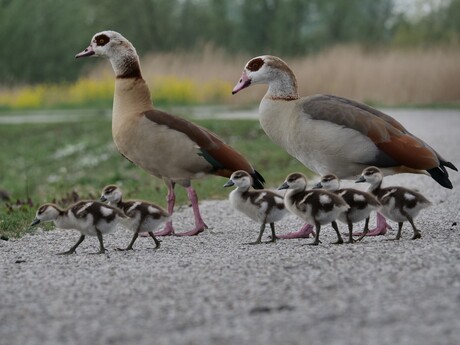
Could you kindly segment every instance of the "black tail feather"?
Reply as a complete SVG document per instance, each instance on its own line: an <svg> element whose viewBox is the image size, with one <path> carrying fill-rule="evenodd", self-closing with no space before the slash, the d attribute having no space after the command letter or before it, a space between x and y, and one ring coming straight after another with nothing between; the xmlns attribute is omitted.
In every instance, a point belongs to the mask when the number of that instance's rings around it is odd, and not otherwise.
<svg viewBox="0 0 460 345"><path fill-rule="evenodd" d="M264 187L265 180L261 174L256 170L255 169L253 174L252 172L251 175L253 179L253 185L252 185L254 189L263 189Z"/></svg>
<svg viewBox="0 0 460 345"><path fill-rule="evenodd" d="M427 171L435 181L439 183L442 186L446 188L451 189L454 187L449 179L449 176L445 168L441 165L442 166L430 169L427 170ZM453 170L458 170L450 163L449 164L455 169ZM451 167L449 165L445 164L443 164L449 167Z"/></svg>
<svg viewBox="0 0 460 345"><path fill-rule="evenodd" d="M440 165L444 167L445 166L453 170L458 171L458 170L451 162L443 161L442 161L441 160ZM445 171L445 168L444 169Z"/></svg>

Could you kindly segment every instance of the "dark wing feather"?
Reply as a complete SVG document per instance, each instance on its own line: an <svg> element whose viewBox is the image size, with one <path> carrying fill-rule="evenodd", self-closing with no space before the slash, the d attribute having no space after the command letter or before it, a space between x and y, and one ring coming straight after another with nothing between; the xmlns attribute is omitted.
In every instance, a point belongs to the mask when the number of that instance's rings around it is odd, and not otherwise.
<svg viewBox="0 0 460 345"><path fill-rule="evenodd" d="M379 154L373 162L359 162L371 165L381 166L396 166L403 165L415 169L425 170L440 166L439 156L433 149L420 139L414 136L410 133L397 121L391 117L371 107L354 101L339 97L330 95L319 95L311 97L304 102L303 107L304 112L314 119L328 121L344 127L351 128L369 137L375 144L379 150Z"/></svg>
<svg viewBox="0 0 460 345"><path fill-rule="evenodd" d="M225 177L230 177L233 172L237 170L245 170L253 176L254 182L254 187L260 188L264 181L258 173L253 168L246 158L221 140L213 133L204 128L197 125L180 117L155 109L144 112L143 115L148 119L160 125L166 126L174 130L184 133L191 140L200 148L200 155L210 163L213 167L213 174Z"/></svg>

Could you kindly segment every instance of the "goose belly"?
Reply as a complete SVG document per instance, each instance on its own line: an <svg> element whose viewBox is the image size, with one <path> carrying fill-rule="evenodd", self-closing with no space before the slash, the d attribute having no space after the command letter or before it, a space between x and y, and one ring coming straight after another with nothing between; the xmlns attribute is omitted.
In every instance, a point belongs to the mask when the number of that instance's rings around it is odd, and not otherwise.
<svg viewBox="0 0 460 345"><path fill-rule="evenodd" d="M301 210L291 203L285 199L285 204L287 209L292 213L305 221L310 224L315 224L315 219L312 214L312 210L310 205L305 205L305 208Z"/></svg>
<svg viewBox="0 0 460 345"><path fill-rule="evenodd" d="M128 212L129 216L129 218L125 221L124 222L125 227L134 232L137 232L140 226L140 216L139 212Z"/></svg>
<svg viewBox="0 0 460 345"><path fill-rule="evenodd" d="M378 208L374 207L368 206L367 207L360 209L356 208L352 208L348 211L339 215L338 219L343 223L347 223L347 219L349 219L353 223L359 222L366 219L370 214L371 212L376 210Z"/></svg>
<svg viewBox="0 0 460 345"><path fill-rule="evenodd" d="M408 220L406 216L402 214L400 209L395 207L395 202L394 198L390 198L387 203L385 203L379 211L386 217L396 222L403 222ZM417 216L422 209L428 206L427 204L418 203L412 208L410 208L403 206L402 209L413 218Z"/></svg>
<svg viewBox="0 0 460 345"><path fill-rule="evenodd" d="M340 178L354 178L361 173L366 163L374 161L378 151L374 143L366 136L355 130L337 125L328 121L314 120L304 113L297 117L293 115L283 120L289 124L272 121L269 113L261 120L261 125L271 139L307 167L318 174L322 175L334 172Z"/></svg>
<svg viewBox="0 0 460 345"><path fill-rule="evenodd" d="M328 124L324 121L310 121L311 124L307 133L296 131L296 134L291 137L291 149L294 155L297 159L317 173L322 175L330 173L334 173L340 178L352 178L361 173L364 165L356 162L372 162L377 154L377 150L375 144L367 137L354 130L345 128L332 124Z"/></svg>
<svg viewBox="0 0 460 345"><path fill-rule="evenodd" d="M119 228L117 227L121 227L121 225L120 221L116 218L110 222L107 221L103 219L98 221L96 225L95 226L102 234L106 234L114 232Z"/></svg>
<svg viewBox="0 0 460 345"><path fill-rule="evenodd" d="M88 215L83 218L77 218L73 213L69 213L69 214L54 221L55 227L62 229L71 229L79 231L82 235L96 236L96 231L94 227L94 221L92 216Z"/></svg>
<svg viewBox="0 0 460 345"><path fill-rule="evenodd" d="M229 198L231 205L238 211L244 214L251 219L259 223L263 223L266 215L266 211L268 207L268 203L263 203L260 207L252 203L249 198L245 199L236 193L232 192Z"/></svg>
<svg viewBox="0 0 460 345"><path fill-rule="evenodd" d="M164 223L167 219L166 217L163 217L156 219L151 216L148 216L144 218L144 219L141 223L139 229L139 233L151 232L155 231L160 225Z"/></svg>
<svg viewBox="0 0 460 345"><path fill-rule="evenodd" d="M285 209L280 209L276 207L273 207L267 216L266 222L269 223L274 223L279 221L287 214L287 210L284 208Z"/></svg>
<svg viewBox="0 0 460 345"><path fill-rule="evenodd" d="M172 179L189 179L202 177L207 172L211 171L212 167L200 154L199 147L184 134L180 132L172 130L165 126L157 125L142 117L137 124L131 126L117 127L113 129L113 138L118 150L128 159L151 174L160 177L168 177Z"/></svg>
<svg viewBox="0 0 460 345"><path fill-rule="evenodd" d="M339 217L340 214L344 213L345 209L341 207L335 207L330 211L319 211L315 216L316 221L320 224L323 225L328 224L335 220Z"/></svg>

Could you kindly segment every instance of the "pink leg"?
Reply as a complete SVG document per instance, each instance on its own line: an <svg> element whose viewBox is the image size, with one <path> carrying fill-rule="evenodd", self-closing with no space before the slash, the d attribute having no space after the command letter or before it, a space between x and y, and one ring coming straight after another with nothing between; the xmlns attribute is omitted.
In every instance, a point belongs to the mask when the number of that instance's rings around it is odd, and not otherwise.
<svg viewBox="0 0 460 345"><path fill-rule="evenodd" d="M195 223L195 228L192 230L187 232L176 234L176 236L193 236L197 235L201 232L208 228L206 224L204 222L202 218L200 213L197 195L193 187L189 186L188 188L187 186L187 191L188 197L191 202L194 215Z"/></svg>
<svg viewBox="0 0 460 345"><path fill-rule="evenodd" d="M371 230L366 234L364 235L369 236L374 236L385 235L387 231L387 229L391 229L391 227L387 222L385 218L381 213L377 212L377 224L375 228ZM357 236L361 236L364 234L362 233L353 233L353 235Z"/></svg>
<svg viewBox="0 0 460 345"><path fill-rule="evenodd" d="M313 226L307 223L305 223L301 229L299 231L286 234L282 235L277 235L277 238L284 239L307 238L309 238L312 234L314 237L315 233L313 230Z"/></svg>
<svg viewBox="0 0 460 345"><path fill-rule="evenodd" d="M171 181L165 181L167 185L168 189L167 199L168 211L169 214L172 215L174 210L175 200L175 196L174 189L175 183ZM157 236L165 236L174 235L174 229L172 224L172 220L171 220L166 223L164 228L160 231L155 233L154 235ZM148 236L148 234L145 235Z"/></svg>

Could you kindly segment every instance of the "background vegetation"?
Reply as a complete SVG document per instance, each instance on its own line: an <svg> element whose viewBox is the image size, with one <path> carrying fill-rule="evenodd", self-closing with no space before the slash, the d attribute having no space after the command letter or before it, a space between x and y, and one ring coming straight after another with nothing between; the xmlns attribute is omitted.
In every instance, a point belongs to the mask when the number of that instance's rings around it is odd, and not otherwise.
<svg viewBox="0 0 460 345"><path fill-rule="evenodd" d="M121 32L132 41L142 55L163 52L201 52L204 46L209 45L223 50L227 55L243 54L251 56L266 53L287 57L316 53L331 46L353 43L372 49L384 46L412 47L416 46L458 44L460 36L460 0L237 0L233 1L217 0L81 0L77 1L57 0L0 0L0 39L2 46L0 57L0 79L3 84L16 83L35 83L75 81L83 70L88 68L88 62L75 63L73 56L78 50L87 46L93 34L104 29L113 29Z"/></svg>

